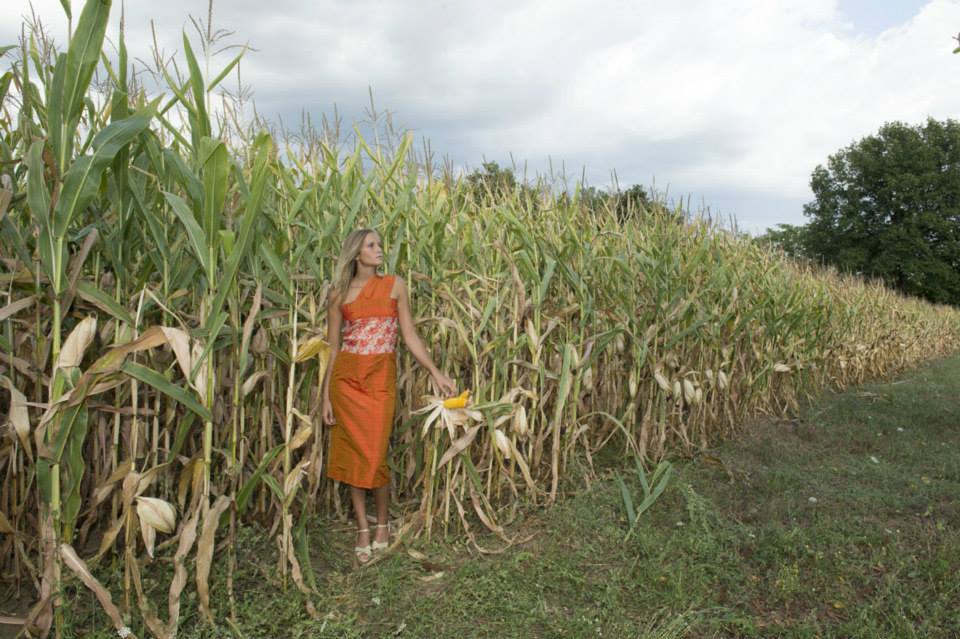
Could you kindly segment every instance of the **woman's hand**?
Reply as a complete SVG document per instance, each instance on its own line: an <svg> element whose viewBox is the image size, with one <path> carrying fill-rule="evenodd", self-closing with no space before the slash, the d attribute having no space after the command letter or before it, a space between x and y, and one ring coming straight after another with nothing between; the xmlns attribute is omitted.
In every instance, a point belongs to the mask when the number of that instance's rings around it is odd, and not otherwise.
<svg viewBox="0 0 960 639"><path fill-rule="evenodd" d="M322 412L322 417L323 421L326 425L331 426L335 425L335 419L333 411L332 404L329 397L324 397L323 401Z"/></svg>
<svg viewBox="0 0 960 639"><path fill-rule="evenodd" d="M433 380L441 395L448 397L456 395L456 386L452 380L438 371L433 374Z"/></svg>

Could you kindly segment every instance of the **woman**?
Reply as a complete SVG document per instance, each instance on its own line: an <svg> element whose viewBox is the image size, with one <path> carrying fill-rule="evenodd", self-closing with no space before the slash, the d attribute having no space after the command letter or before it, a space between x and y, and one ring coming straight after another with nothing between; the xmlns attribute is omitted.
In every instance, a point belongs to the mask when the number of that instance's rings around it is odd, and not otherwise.
<svg viewBox="0 0 960 639"><path fill-rule="evenodd" d="M451 396L457 393L453 382L438 370L416 332L410 310L406 285L401 277L377 274L377 269L384 263L380 236L370 228L352 231L345 241L337 264L328 308L328 341L331 347L329 364L323 387L323 420L332 427L327 476L350 485L357 530L354 552L361 565L372 559L373 551L385 549L389 543L388 513L389 497L389 474L386 457L396 398L396 364L395 347L398 328L408 349L417 361L429 371L439 391ZM365 497L368 489L374 492L377 522L372 542L366 516Z"/></svg>

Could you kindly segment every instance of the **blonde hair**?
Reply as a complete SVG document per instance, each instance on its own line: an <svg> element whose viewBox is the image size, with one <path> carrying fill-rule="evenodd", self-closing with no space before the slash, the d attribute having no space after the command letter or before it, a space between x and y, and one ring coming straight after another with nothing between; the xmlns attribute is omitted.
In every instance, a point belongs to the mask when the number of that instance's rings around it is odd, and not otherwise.
<svg viewBox="0 0 960 639"><path fill-rule="evenodd" d="M333 290L338 294L338 301L341 305L345 300L352 280L357 274L357 260L367 235L374 233L375 229L361 228L351 232L344 241L341 250L335 269L333 281Z"/></svg>

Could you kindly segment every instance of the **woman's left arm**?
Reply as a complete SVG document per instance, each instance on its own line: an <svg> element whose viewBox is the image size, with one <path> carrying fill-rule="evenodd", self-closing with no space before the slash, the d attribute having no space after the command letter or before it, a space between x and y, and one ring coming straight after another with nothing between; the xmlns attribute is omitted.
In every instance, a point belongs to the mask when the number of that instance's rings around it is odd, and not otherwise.
<svg viewBox="0 0 960 639"><path fill-rule="evenodd" d="M393 289L397 292L398 311L400 331L406 346L418 363L426 369L432 376L440 392L451 396L456 394L456 388L453 381L439 371L422 341L416 331L410 308L408 291L404 280L397 275Z"/></svg>

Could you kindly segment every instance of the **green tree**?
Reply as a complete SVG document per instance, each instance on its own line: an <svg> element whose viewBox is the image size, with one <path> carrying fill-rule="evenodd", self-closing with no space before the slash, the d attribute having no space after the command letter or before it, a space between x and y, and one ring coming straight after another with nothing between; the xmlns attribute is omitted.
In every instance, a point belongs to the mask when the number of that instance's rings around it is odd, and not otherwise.
<svg viewBox="0 0 960 639"><path fill-rule="evenodd" d="M623 221L633 216L652 211L654 205L645 187L639 184L635 184L627 189L616 193L616 208L618 219Z"/></svg>
<svg viewBox="0 0 960 639"><path fill-rule="evenodd" d="M818 166L812 174L811 185L816 200L804 206L804 214L810 218L804 241L808 255L847 270L878 278L906 293L921 296L936 302L960 304L960 123L951 119L943 123L929 118L924 125L912 127L898 122L885 124L877 134L866 137L829 157L826 167Z"/></svg>
<svg viewBox="0 0 960 639"><path fill-rule="evenodd" d="M478 195L487 193L496 196L513 193L517 186L517 181L512 169L508 168L501 168L496 161L482 163L481 168L475 170L466 176L466 181L471 187L472 192Z"/></svg>
<svg viewBox="0 0 960 639"><path fill-rule="evenodd" d="M786 224L779 224L774 228L768 228L764 234L756 238L757 243L779 247L788 255L795 258L802 258L807 256L807 244L808 227Z"/></svg>

